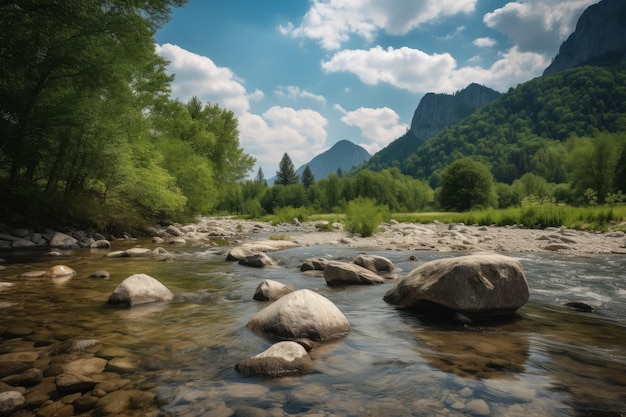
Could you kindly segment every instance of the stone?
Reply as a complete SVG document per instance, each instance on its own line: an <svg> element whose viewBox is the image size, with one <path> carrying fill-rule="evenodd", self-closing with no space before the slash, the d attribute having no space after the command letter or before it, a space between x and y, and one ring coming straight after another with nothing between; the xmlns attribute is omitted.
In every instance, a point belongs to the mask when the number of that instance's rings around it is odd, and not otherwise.
<svg viewBox="0 0 626 417"><path fill-rule="evenodd" d="M287 294L259 312L247 323L247 327L252 330L280 340L290 340L305 338L317 341L325 341L343 337L349 333L351 329L349 322L343 314L331 301L319 294L307 289L303 289Z"/></svg>
<svg viewBox="0 0 626 417"><path fill-rule="evenodd" d="M43 373L40 369L34 368L30 368L18 374L8 375L10 376L3 377L0 381L9 385L16 386L31 386L37 384L43 380Z"/></svg>
<svg viewBox="0 0 626 417"><path fill-rule="evenodd" d="M107 371L119 373L127 373L135 371L139 365L139 361L131 358L125 357L117 357L110 360L107 365Z"/></svg>
<svg viewBox="0 0 626 417"><path fill-rule="evenodd" d="M358 265L363 267L375 273L380 272L392 272L395 268L392 262L388 259L382 256L374 255L358 255L353 262Z"/></svg>
<svg viewBox="0 0 626 417"><path fill-rule="evenodd" d="M89 275L89 278L96 279L101 279L105 280L110 278L110 274L108 271L100 270L99 271L95 271L95 272Z"/></svg>
<svg viewBox="0 0 626 417"><path fill-rule="evenodd" d="M264 240L262 241L250 242L237 247L232 248L229 252L226 259L228 261L238 261L243 257L256 254L260 252L268 252L294 248L299 246L297 243L290 240Z"/></svg>
<svg viewBox="0 0 626 417"><path fill-rule="evenodd" d="M336 261L329 261L324 269L324 277L328 285L361 285L382 284L385 280L375 273L359 265Z"/></svg>
<svg viewBox="0 0 626 417"><path fill-rule="evenodd" d="M123 281L112 293L108 300L108 304L125 306L129 307L142 304L163 301L169 301L174 298L174 294L166 287L154 278L144 274L134 274Z"/></svg>
<svg viewBox="0 0 626 417"><path fill-rule="evenodd" d="M301 265L300 269L302 272L314 270L323 271L325 267L328 262L328 260L321 258L310 258L306 260L305 260L303 264Z"/></svg>
<svg viewBox="0 0 626 417"><path fill-rule="evenodd" d="M156 236L152 238L151 242L154 244L160 244L164 243L164 239L160 237Z"/></svg>
<svg viewBox="0 0 626 417"><path fill-rule="evenodd" d="M60 232L56 232L52 237L49 244L50 247L68 250L79 249L78 240L66 234Z"/></svg>
<svg viewBox="0 0 626 417"><path fill-rule="evenodd" d="M260 301L274 301L280 298L285 295L294 291L293 287L270 279L266 279L259 284L256 289L253 299Z"/></svg>
<svg viewBox="0 0 626 417"><path fill-rule="evenodd" d="M14 249L28 248L32 247L37 246L36 243L35 243L30 240L24 239L20 239L11 242L11 247Z"/></svg>
<svg viewBox="0 0 626 417"><path fill-rule="evenodd" d="M69 267L65 265L57 265L52 267L45 272L43 276L45 278L53 278L70 277L76 274L76 271Z"/></svg>
<svg viewBox="0 0 626 417"><path fill-rule="evenodd" d="M121 414L128 409L139 409L144 408L152 403L154 400L155 395L153 393L137 390L119 390L110 393L99 399L95 408L99 414Z"/></svg>
<svg viewBox="0 0 626 417"><path fill-rule="evenodd" d="M481 399L476 399L466 402L465 409L469 411L472 415L476 415L487 416L491 414L490 408L487 402Z"/></svg>
<svg viewBox="0 0 626 417"><path fill-rule="evenodd" d="M21 407L25 403L25 399L23 395L17 391L8 391L4 392L0 392L0 416L3 417L8 416Z"/></svg>
<svg viewBox="0 0 626 417"><path fill-rule="evenodd" d="M561 243L550 243L545 246L544 247L545 250L551 251L555 251L571 249L571 248L569 244Z"/></svg>
<svg viewBox="0 0 626 417"><path fill-rule="evenodd" d="M100 239L102 240L97 240L90 244L90 247L96 249L110 249L111 247L111 242L105 239Z"/></svg>
<svg viewBox="0 0 626 417"><path fill-rule="evenodd" d="M37 410L37 417L69 417L73 416L74 412L74 407L70 404L66 404L61 401L57 401L48 405Z"/></svg>
<svg viewBox="0 0 626 417"><path fill-rule="evenodd" d="M93 358L78 359L63 365L63 371L79 375L90 375L101 374L104 370L107 364L107 360L101 358L91 357Z"/></svg>
<svg viewBox="0 0 626 417"><path fill-rule="evenodd" d="M94 379L83 375L76 374L69 372L65 372L56 376L55 383L57 390L62 393L69 393L84 392L93 389L100 381Z"/></svg>
<svg viewBox="0 0 626 417"><path fill-rule="evenodd" d="M238 262L241 265L253 267L261 267L270 266L274 264L273 260L266 254L262 252L246 256L240 259Z"/></svg>
<svg viewBox="0 0 626 417"><path fill-rule="evenodd" d="M386 292L383 300L404 309L415 309L437 314L443 313L452 316L457 312L473 320L482 320L495 319L511 315L528 301L529 293L528 285L521 264L518 260L499 254L476 254L432 261L415 268L394 287Z"/></svg>
<svg viewBox="0 0 626 417"><path fill-rule="evenodd" d="M240 372L246 375L255 376L264 376L277 377L303 373L312 367L312 361L306 350L299 343L288 341L283 341L275 344L263 352L250 358L245 359L237 363L235 368Z"/></svg>

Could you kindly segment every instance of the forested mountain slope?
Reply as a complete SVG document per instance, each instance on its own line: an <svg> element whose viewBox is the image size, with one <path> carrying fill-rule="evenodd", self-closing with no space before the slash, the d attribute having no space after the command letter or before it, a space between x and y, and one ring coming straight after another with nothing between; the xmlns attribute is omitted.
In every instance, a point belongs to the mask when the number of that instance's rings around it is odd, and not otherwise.
<svg viewBox="0 0 626 417"><path fill-rule="evenodd" d="M401 167L406 157L417 150L423 143L446 127L450 126L466 117L479 108L499 98L501 94L487 87L473 83L464 89L454 94L442 94L428 93L423 97L414 113L409 131L405 134L374 155L368 162L360 167L378 171L391 167Z"/></svg>
<svg viewBox="0 0 626 417"><path fill-rule="evenodd" d="M476 156L488 165L497 181L510 183L529 171L529 161L534 154L551 141L563 141L573 136L592 136L600 132L617 132L626 131L626 70L624 66L610 68L585 66L534 79L515 88L498 100L481 108L459 123L445 129L422 145L417 152L410 155L403 164L403 171L417 178L427 178L454 160L464 156Z"/></svg>
<svg viewBox="0 0 626 417"><path fill-rule="evenodd" d="M315 179L318 180L325 178L329 175L337 172L339 168L342 172L346 172L368 160L371 156L364 148L347 140L341 140L336 143L328 150L316 156L309 162L298 168L296 172L300 178L306 167L308 165Z"/></svg>

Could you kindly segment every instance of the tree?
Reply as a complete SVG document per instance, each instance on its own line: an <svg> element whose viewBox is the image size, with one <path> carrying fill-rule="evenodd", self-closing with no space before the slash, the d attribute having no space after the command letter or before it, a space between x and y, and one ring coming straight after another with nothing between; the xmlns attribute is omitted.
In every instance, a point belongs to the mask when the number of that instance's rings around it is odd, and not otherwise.
<svg viewBox="0 0 626 417"><path fill-rule="evenodd" d="M313 174L308 164L307 164L303 172L302 177L302 184L304 185L305 189L308 189L311 185L315 183L315 179Z"/></svg>
<svg viewBox="0 0 626 417"><path fill-rule="evenodd" d="M288 154L285 152L279 164L279 169L276 173L275 184L278 185L286 185L297 184L299 180L297 175L293 164Z"/></svg>
<svg viewBox="0 0 626 417"><path fill-rule="evenodd" d="M255 181L259 184L264 185L262 186L267 186L267 182L265 178L263 170L259 167Z"/></svg>
<svg viewBox="0 0 626 417"><path fill-rule="evenodd" d="M441 186L439 198L441 207L448 210L459 211L465 211L479 207L486 207L495 205L496 200L493 177L487 167L481 163L469 158L462 158L453 162L444 169L441 178Z"/></svg>

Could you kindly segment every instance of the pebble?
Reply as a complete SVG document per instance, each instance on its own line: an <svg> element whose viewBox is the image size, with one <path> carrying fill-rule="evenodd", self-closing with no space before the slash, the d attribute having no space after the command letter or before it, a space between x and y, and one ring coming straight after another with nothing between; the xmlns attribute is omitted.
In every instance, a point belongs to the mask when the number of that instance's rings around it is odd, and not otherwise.
<svg viewBox="0 0 626 417"><path fill-rule="evenodd" d="M481 399L475 399L470 401L465 404L465 408L471 413L476 415L487 416L491 414L490 408L487 402Z"/></svg>

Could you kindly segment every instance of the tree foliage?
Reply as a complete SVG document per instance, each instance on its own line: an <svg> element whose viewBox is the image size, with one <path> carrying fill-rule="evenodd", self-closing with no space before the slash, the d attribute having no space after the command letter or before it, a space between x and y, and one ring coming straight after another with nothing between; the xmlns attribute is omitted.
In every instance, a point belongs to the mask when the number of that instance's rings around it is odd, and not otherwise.
<svg viewBox="0 0 626 417"><path fill-rule="evenodd" d="M495 194L493 178L487 167L480 163L469 158L463 158L453 162L445 168L442 174L440 195L439 196L440 203L443 208L453 211L466 211L475 208L487 207L495 205Z"/></svg>
<svg viewBox="0 0 626 417"><path fill-rule="evenodd" d="M299 179L294 166L288 154L285 152L279 164L279 168L276 173L275 182L273 182L277 185L283 185L285 186L299 183Z"/></svg>
<svg viewBox="0 0 626 417"><path fill-rule="evenodd" d="M184 5L185 0L141 0L119 1L77 0L69 2L45 1L15 1L0 7L0 42L4 56L0 63L0 189L8 202L1 207L5 214L38 217L43 221L97 223L100 227L122 222L123 217L135 219L180 218L217 210L220 204L240 198L240 184L255 162L239 145L237 121L232 112L210 103L204 104L196 96L184 104L170 98L171 77L165 72L166 62L155 53L154 32L168 19L172 8ZM76 218L80 206L90 208ZM64 213L73 213L74 218L63 218ZM44 204L32 205L32 200L38 200Z"/></svg>
<svg viewBox="0 0 626 417"><path fill-rule="evenodd" d="M315 178L308 164L307 164L302 174L302 183L307 190L311 185L315 183Z"/></svg>

